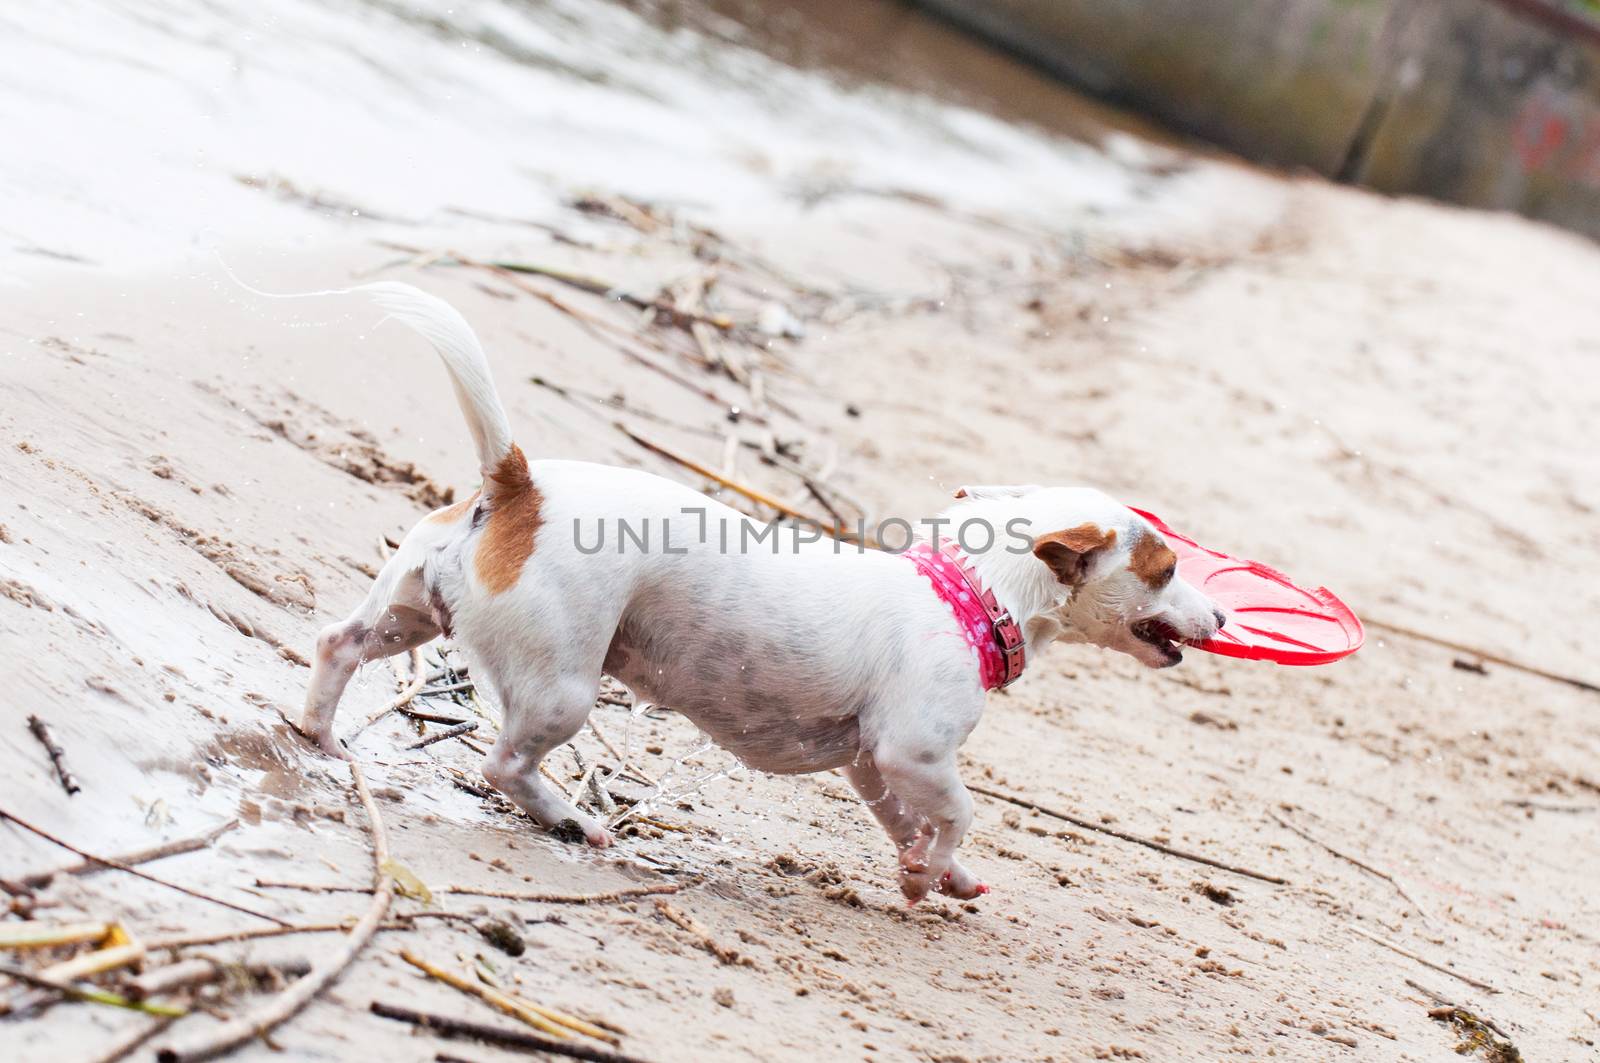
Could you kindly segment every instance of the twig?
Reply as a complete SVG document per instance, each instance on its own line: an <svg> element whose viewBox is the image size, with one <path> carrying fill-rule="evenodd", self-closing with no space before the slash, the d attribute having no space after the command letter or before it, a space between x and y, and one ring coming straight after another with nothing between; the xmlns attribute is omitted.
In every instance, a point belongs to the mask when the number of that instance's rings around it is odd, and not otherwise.
<svg viewBox="0 0 1600 1063"><path fill-rule="evenodd" d="M88 922L64 924L51 924L29 921L20 923L0 923L0 949L20 949L49 948L77 944L102 942L111 932L112 925L104 922Z"/></svg>
<svg viewBox="0 0 1600 1063"><path fill-rule="evenodd" d="M146 945L129 939L121 930L113 941L120 940L121 944L110 944L47 967L36 972L40 977L62 982L74 982L91 976L137 963L143 960L146 954Z"/></svg>
<svg viewBox="0 0 1600 1063"><path fill-rule="evenodd" d="M548 1053L596 1063L644 1063L639 1058L583 1044L562 1042L520 1030L514 1030L459 1020L444 1016L420 1012L407 1008L373 1001L369 1009L379 1016L412 1024L448 1036L464 1036L508 1048ZM442 1053L437 1058L441 1060L452 1060L456 1058Z"/></svg>
<svg viewBox="0 0 1600 1063"><path fill-rule="evenodd" d="M191 986L210 983L221 979L230 967L211 958L197 958L167 964L128 980L125 987L131 999L141 1000ZM265 964L243 965L241 969L255 978L278 976L300 977L310 972L310 963L302 959Z"/></svg>
<svg viewBox="0 0 1600 1063"><path fill-rule="evenodd" d="M353 925L351 921L293 925L275 928L259 928L192 935L177 935L147 940L147 951L171 950L306 933L348 933ZM380 925L379 930L394 930L409 929L410 925L405 922L388 922Z"/></svg>
<svg viewBox="0 0 1600 1063"><path fill-rule="evenodd" d="M567 1032L521 1001L492 987L474 982L460 975L424 960L407 950L401 950L400 957L406 962L416 967L431 977L479 999L493 1007L553 1037L564 1040L570 1036Z"/></svg>
<svg viewBox="0 0 1600 1063"><path fill-rule="evenodd" d="M462 721L442 731L424 738L405 747L408 750L417 750L437 743L468 734L476 730L480 724L474 721Z"/></svg>
<svg viewBox="0 0 1600 1063"><path fill-rule="evenodd" d="M1425 922L1431 925L1436 925L1434 920L1427 909L1408 892L1402 883L1389 873L1338 849L1274 811L1269 810L1269 815L1282 826L1336 856L1388 882L1409 903L1413 906Z"/></svg>
<svg viewBox="0 0 1600 1063"><path fill-rule="evenodd" d="M25 889L37 889L45 887L58 875L87 876L120 864L130 866L151 862L171 856L184 854L207 847L224 833L238 826L240 822L234 818L202 835L166 843L153 847L111 857L112 864L90 860L51 871L32 873L17 881Z"/></svg>
<svg viewBox="0 0 1600 1063"><path fill-rule="evenodd" d="M796 510L779 500L722 475L706 466L694 461L640 435L619 421L613 425L635 443L761 505L767 506L785 517L812 525L834 538L849 542L857 541L842 525L830 527ZM866 546L876 546L870 541L865 541Z"/></svg>
<svg viewBox="0 0 1600 1063"><path fill-rule="evenodd" d="M476 684L470 679L441 686L427 687L420 691L418 696L429 696L472 689Z"/></svg>
<svg viewBox="0 0 1600 1063"><path fill-rule="evenodd" d="M401 714L411 719L451 726L465 722L463 718L449 716L427 712L407 706L402 706L395 709Z"/></svg>
<svg viewBox="0 0 1600 1063"><path fill-rule="evenodd" d="M140 1029L115 1042L99 1055L92 1058L88 1063L117 1063L149 1041L161 1033L176 1020L177 1016L160 1016Z"/></svg>
<svg viewBox="0 0 1600 1063"><path fill-rule="evenodd" d="M626 887L618 890L598 893L547 893L520 891L506 891L472 887L454 886L434 887L431 892L438 894L487 897L504 900L557 904L605 903L646 896L673 894L684 888L683 884L665 883L638 887ZM265 889L284 889L324 893L370 893L372 888L331 884L304 883L256 879L255 886Z"/></svg>
<svg viewBox="0 0 1600 1063"><path fill-rule="evenodd" d="M1427 959L1399 945L1356 926L1349 926L1350 930L1358 935L1438 972L1446 974L1491 994L1500 994L1500 990L1494 986L1458 972Z"/></svg>
<svg viewBox="0 0 1600 1063"><path fill-rule="evenodd" d="M1365 626L1425 642L1461 653L1470 654L1478 659L1594 693L1600 693L1600 684L1550 671L1536 666L1530 665L1496 654L1452 641L1397 624L1366 618Z"/></svg>
<svg viewBox="0 0 1600 1063"><path fill-rule="evenodd" d="M158 877L116 860L97 856L59 838L19 818L5 809L0 808L0 819L8 820L50 842L75 853L82 858L135 876L196 898L283 926L289 925L286 921Z"/></svg>
<svg viewBox="0 0 1600 1063"><path fill-rule="evenodd" d="M1442 996L1411 979L1407 978L1405 984L1421 993L1432 1001L1436 1006L1445 1007L1455 1010L1469 1010L1462 1009L1448 998ZM1475 1012L1467 1011L1476 1019L1504 1039L1509 1040L1509 1036L1492 1020Z"/></svg>
<svg viewBox="0 0 1600 1063"><path fill-rule="evenodd" d="M384 866L389 862L387 834L382 818L369 790L359 764L352 760L350 767L352 779L366 814L372 841L374 896L367 910L334 953L315 966L307 976L296 981L269 1004L234 1019L189 1041L165 1047L157 1054L161 1063L186 1063L213 1058L271 1030L294 1015L340 975L383 923L393 897L394 883ZM415 672L420 680L423 672L419 655Z"/></svg>
<svg viewBox="0 0 1600 1063"><path fill-rule="evenodd" d="M1034 802L968 782L967 788L971 791L1052 817L1082 828L1146 847L1175 857L1277 885L1288 885L1289 880L1173 848L1147 838L1121 831L1047 808Z"/></svg>
<svg viewBox="0 0 1600 1063"><path fill-rule="evenodd" d="M736 950L718 943L711 935L708 930L690 916L680 911L664 900L658 900L655 904L657 912L676 925L696 938L699 945L725 965L751 965Z"/></svg>
<svg viewBox="0 0 1600 1063"><path fill-rule="evenodd" d="M0 964L0 974L39 988L58 992L73 999L145 1012L159 1016L178 1017L187 1013L183 1008L135 1001L111 992L80 987L67 982L60 981L8 964Z"/></svg>
<svg viewBox="0 0 1600 1063"><path fill-rule="evenodd" d="M51 760L58 778L65 792L70 796L80 793L81 788L73 774L66 768L64 751L54 739L46 723L36 715L29 715L28 720L29 729L45 749Z"/></svg>

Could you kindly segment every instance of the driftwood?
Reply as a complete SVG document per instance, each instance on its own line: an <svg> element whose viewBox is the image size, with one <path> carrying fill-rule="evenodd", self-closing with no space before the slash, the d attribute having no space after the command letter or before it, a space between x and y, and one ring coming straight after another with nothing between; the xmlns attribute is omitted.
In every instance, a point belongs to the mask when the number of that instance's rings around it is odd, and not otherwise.
<svg viewBox="0 0 1600 1063"><path fill-rule="evenodd" d="M449 739L461 737L474 731L478 728L479 724L474 721L461 721L443 731L427 736L416 742L406 746L406 750L418 750Z"/></svg>
<svg viewBox="0 0 1600 1063"><path fill-rule="evenodd" d="M1461 653L1468 654L1482 662L1487 662L1594 693L1600 693L1600 684L1586 680L1562 674L1449 640L1404 626L1368 617L1364 621L1366 627L1385 631Z"/></svg>
<svg viewBox="0 0 1600 1063"><path fill-rule="evenodd" d="M1277 885L1288 885L1286 879L1173 848L1153 840L1105 826L1041 806L1035 802L969 783L966 787L971 791L1052 817L1082 828L1146 847L1171 856Z"/></svg>
<svg viewBox="0 0 1600 1063"><path fill-rule="evenodd" d="M0 964L0 974L37 988L55 991L76 1000L141 1011L154 1015L169 1017L178 1017L187 1013L184 1009L175 1007L131 1000L118 994L61 981L8 964Z"/></svg>
<svg viewBox="0 0 1600 1063"><path fill-rule="evenodd" d="M1463 974L1443 965L1427 959L1416 953L1398 944L1355 926L1349 926L1352 932L1375 943L1438 972L1448 975L1491 994L1497 994L1502 991L1492 985Z"/></svg>
<svg viewBox="0 0 1600 1063"><path fill-rule="evenodd" d="M205 834L115 856L104 862L89 860L55 870L30 874L19 879L16 884L28 890L44 888L58 875L86 876L120 865L133 866L202 849L208 846L224 833L238 826L238 820L230 820Z"/></svg>
<svg viewBox="0 0 1600 1063"><path fill-rule="evenodd" d="M1426 923L1433 925L1434 921L1427 909L1408 892L1402 883L1389 873L1338 849L1275 812L1270 812L1271 817L1281 825L1307 840L1355 866L1388 882L1418 913Z"/></svg>
<svg viewBox="0 0 1600 1063"><path fill-rule="evenodd" d="M57 777L68 796L75 795L82 790L74 775L66 768L64 751L55 740L46 723L36 715L29 715L28 725L31 732L44 748L51 760Z"/></svg>
<svg viewBox="0 0 1600 1063"><path fill-rule="evenodd" d="M273 1029L297 1013L341 974L384 921L393 896L394 883L385 866L390 860L385 826L358 763L350 762L352 780L367 816L372 840L374 896L367 910L337 949L268 1004L191 1039L164 1047L157 1054L161 1063L196 1063L222 1054ZM418 659L416 672L419 682L424 672Z"/></svg>
<svg viewBox="0 0 1600 1063"><path fill-rule="evenodd" d="M470 1022L375 1001L369 1009L379 1016L408 1023L447 1036L462 1036L517 1050L541 1052L597 1063L644 1063L640 1058L582 1044L565 1042L523 1031ZM436 1059L449 1060L457 1058L441 1053Z"/></svg>
<svg viewBox="0 0 1600 1063"><path fill-rule="evenodd" d="M131 999L140 1000L185 988L222 980L231 966L212 958L194 958L160 966L128 980L124 985ZM306 975L311 969L308 961L298 959L267 964L242 964L238 969L256 979L277 977L296 978Z"/></svg>
<svg viewBox="0 0 1600 1063"><path fill-rule="evenodd" d="M124 862L97 856L79 848L19 818L0 807L0 819L8 820L36 835L76 854L85 860L124 872L198 899L284 926L290 925L281 919L152 875Z"/></svg>
<svg viewBox="0 0 1600 1063"><path fill-rule="evenodd" d="M460 886L434 887L431 892L438 894L489 897L494 899L554 904L578 904L607 903L641 897L674 894L684 888L682 884L667 883L638 887L627 887L613 891L594 893L549 893L501 890ZM372 888L331 884L322 884L256 879L255 886L264 889L285 889L321 893L370 893Z"/></svg>

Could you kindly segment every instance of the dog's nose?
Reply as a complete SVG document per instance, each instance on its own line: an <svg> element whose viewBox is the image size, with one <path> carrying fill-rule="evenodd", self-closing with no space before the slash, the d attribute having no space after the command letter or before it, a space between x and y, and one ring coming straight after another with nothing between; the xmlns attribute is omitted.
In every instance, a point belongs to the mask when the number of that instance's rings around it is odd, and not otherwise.
<svg viewBox="0 0 1600 1063"><path fill-rule="evenodd" d="M1219 610L1214 610L1214 616L1217 628L1219 630L1226 624L1226 614Z"/></svg>

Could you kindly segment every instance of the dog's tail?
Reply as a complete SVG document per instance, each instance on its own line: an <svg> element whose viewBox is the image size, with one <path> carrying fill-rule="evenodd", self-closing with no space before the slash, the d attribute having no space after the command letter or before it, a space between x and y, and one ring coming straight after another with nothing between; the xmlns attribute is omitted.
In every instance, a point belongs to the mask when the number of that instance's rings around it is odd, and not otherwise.
<svg viewBox="0 0 1600 1063"><path fill-rule="evenodd" d="M487 489L504 460L514 449L509 422L492 380L485 352L466 319L449 303L410 285L396 282L374 282L354 287L348 291L368 294L389 316L411 327L431 343L445 365L475 445Z"/></svg>

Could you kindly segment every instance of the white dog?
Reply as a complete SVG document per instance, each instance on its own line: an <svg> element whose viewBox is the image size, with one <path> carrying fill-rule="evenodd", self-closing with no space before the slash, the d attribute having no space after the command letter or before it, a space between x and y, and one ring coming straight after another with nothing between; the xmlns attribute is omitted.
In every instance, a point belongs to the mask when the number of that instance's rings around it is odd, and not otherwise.
<svg viewBox="0 0 1600 1063"><path fill-rule="evenodd" d="M986 890L954 857L972 818L972 801L957 774L956 752L978 721L996 660L1016 671L1054 640L1094 643L1160 668L1182 659L1175 641L1209 639L1225 619L1205 597L1175 575L1174 556L1157 532L1133 512L1097 491L1081 488L965 487L945 515L955 526L1030 531L1021 546L952 551L941 573L929 574L934 552L924 548L917 560L768 530L702 493L644 472L571 461L528 461L514 442L482 349L466 321L449 304L406 285L381 282L356 288L431 341L444 361L475 444L483 479L481 492L426 517L409 533L353 616L320 632L303 726L330 755L347 756L332 730L338 699L358 665L450 634L470 653L476 682L499 698L505 725L482 770L487 780L546 828L575 820L592 846L609 846L607 831L540 778L540 760L579 731L593 706L602 672L615 676L639 697L677 710L750 767L780 774L842 769L899 849L899 885L912 904L934 889L966 899ZM619 529L615 544L604 542L602 520Z"/></svg>

